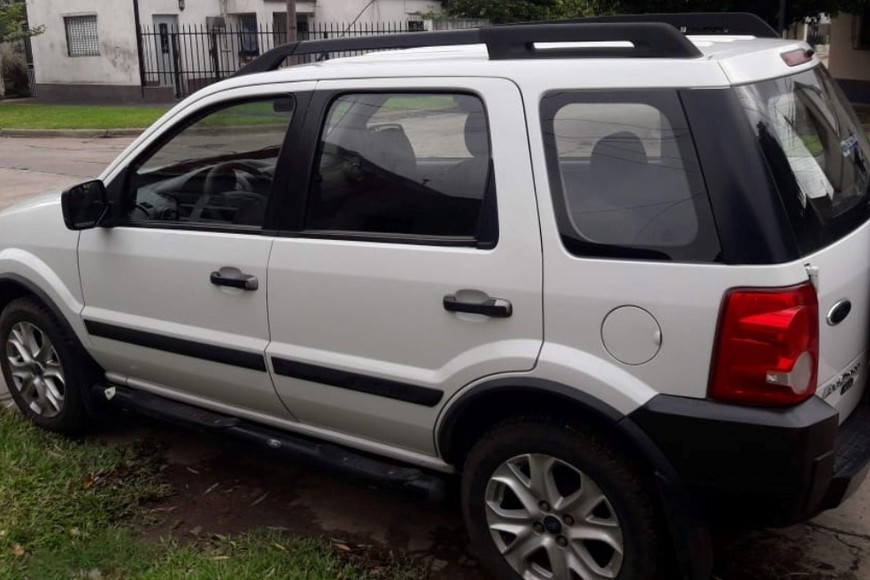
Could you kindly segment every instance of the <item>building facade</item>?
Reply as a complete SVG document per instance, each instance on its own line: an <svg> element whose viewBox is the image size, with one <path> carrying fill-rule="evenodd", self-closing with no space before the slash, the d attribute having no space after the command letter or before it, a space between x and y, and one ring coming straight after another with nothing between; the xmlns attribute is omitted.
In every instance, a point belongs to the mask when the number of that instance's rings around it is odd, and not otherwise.
<svg viewBox="0 0 870 580"><path fill-rule="evenodd" d="M32 40L36 90L42 100L76 102L122 102L165 101L182 96L231 72L252 58L286 39L286 0L27 0L28 21L34 26L45 25L45 32ZM423 19L442 10L442 1L434 0L311 0L297 2L297 29L301 38L326 26L338 27L355 22L354 29L387 24L415 30L423 28Z"/></svg>
<svg viewBox="0 0 870 580"><path fill-rule="evenodd" d="M831 22L830 43L828 62L829 69L851 101L864 104L870 104L870 8L862 14L841 14L833 18Z"/></svg>

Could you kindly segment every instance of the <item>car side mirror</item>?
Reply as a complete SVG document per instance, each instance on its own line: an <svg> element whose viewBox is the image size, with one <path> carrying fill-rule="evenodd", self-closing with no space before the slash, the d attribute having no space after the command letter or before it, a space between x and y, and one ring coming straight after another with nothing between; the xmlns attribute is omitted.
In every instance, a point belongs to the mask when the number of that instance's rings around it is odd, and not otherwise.
<svg viewBox="0 0 870 580"><path fill-rule="evenodd" d="M68 188L62 192L61 203L64 220L66 227L71 230L83 230L98 227L108 214L109 208L108 196L102 180L92 180Z"/></svg>

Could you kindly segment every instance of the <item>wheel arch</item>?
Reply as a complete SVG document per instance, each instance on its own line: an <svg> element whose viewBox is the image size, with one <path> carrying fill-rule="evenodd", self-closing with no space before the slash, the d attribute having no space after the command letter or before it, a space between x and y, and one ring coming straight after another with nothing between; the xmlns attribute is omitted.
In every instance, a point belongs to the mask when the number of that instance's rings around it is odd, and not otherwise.
<svg viewBox="0 0 870 580"><path fill-rule="evenodd" d="M27 296L31 296L37 299L48 308L71 337L79 338L72 325L63 312L45 291L36 284L23 276L15 273L1 273L0 278L0 314L5 309L7 305L16 299Z"/></svg>
<svg viewBox="0 0 870 580"><path fill-rule="evenodd" d="M591 421L604 428L613 429L625 418L624 414L606 403L578 389L556 382L538 378L517 377L498 379L482 383L473 387L448 404L438 425L436 436L436 446L443 459L448 463L460 466L476 440L495 424L517 414L550 414L566 419L581 419Z"/></svg>
<svg viewBox="0 0 870 580"><path fill-rule="evenodd" d="M712 545L707 524L697 511L679 474L657 446L630 417L604 402L574 387L549 380L527 377L497 379L479 384L449 403L437 427L435 442L441 457L460 471L465 458L477 439L497 423L511 416L537 414L548 414L564 420L580 421L592 424L621 443L644 468L656 490L671 537L679 567L684 578L708 578L712 571Z"/></svg>

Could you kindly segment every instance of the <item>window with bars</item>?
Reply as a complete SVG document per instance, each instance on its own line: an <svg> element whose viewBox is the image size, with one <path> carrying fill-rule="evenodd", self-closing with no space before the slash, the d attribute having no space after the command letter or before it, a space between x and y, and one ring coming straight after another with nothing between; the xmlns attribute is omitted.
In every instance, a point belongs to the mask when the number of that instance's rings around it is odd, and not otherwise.
<svg viewBox="0 0 870 580"><path fill-rule="evenodd" d="M85 15L83 16L74 16L64 17L66 35L68 50L68 55L72 57L85 56L100 56L99 40L96 15Z"/></svg>

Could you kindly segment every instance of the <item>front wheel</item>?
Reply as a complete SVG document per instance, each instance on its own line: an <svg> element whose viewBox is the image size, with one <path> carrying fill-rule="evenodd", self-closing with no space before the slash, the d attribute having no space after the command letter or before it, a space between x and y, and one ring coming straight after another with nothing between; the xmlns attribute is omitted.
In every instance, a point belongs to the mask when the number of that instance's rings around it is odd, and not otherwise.
<svg viewBox="0 0 870 580"><path fill-rule="evenodd" d="M659 537L652 491L639 471L611 441L589 429L553 418L516 418L496 426L477 443L467 458L463 475L462 498L464 515L469 534L483 564L498 578L551 579L557 580L644 579L657 577L660 557Z"/></svg>
<svg viewBox="0 0 870 580"><path fill-rule="evenodd" d="M31 422L44 429L67 434L80 433L85 427L87 415L82 396L92 377L86 358L74 337L68 336L49 309L33 298L20 298L9 303L0 316L0 366L8 389L16 405Z"/></svg>

